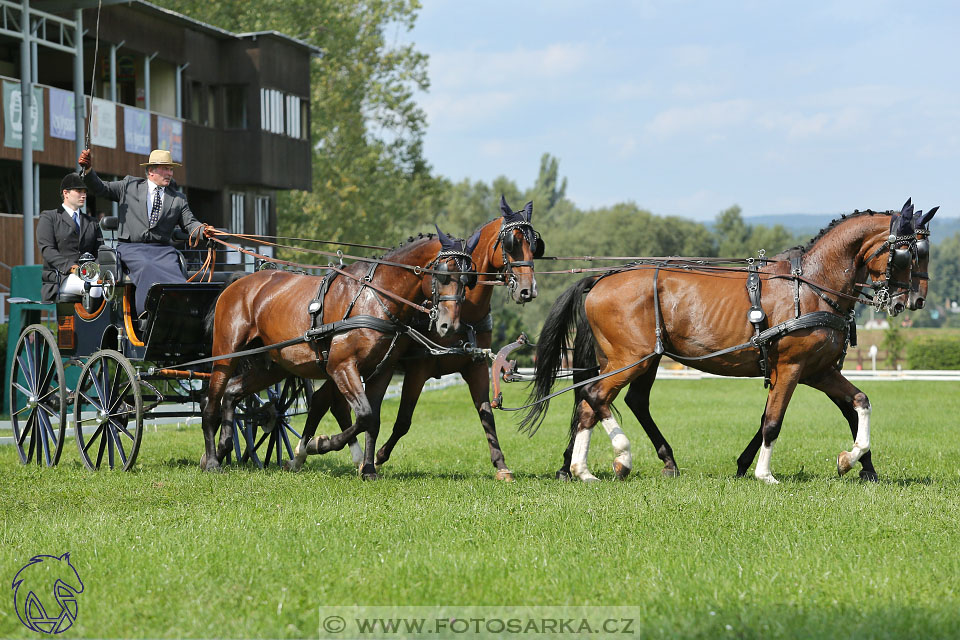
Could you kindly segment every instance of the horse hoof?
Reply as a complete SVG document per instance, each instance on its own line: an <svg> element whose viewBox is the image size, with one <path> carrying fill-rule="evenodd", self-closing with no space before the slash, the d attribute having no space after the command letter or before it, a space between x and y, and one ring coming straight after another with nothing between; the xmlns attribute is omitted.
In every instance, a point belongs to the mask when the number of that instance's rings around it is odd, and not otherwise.
<svg viewBox="0 0 960 640"><path fill-rule="evenodd" d="M362 473L360 478L364 481L375 481L379 479L379 475L375 472L371 473Z"/></svg>
<svg viewBox="0 0 960 640"><path fill-rule="evenodd" d="M200 466L201 470L208 472L213 472L220 471L220 466L218 462L215 458L208 460L206 454L203 454L200 460Z"/></svg>
<svg viewBox="0 0 960 640"><path fill-rule="evenodd" d="M615 476L616 480L625 480L631 471L631 467L626 466L620 462L615 460L613 463L613 469Z"/></svg>
<svg viewBox="0 0 960 640"><path fill-rule="evenodd" d="M600 481L597 477L590 475L589 476L583 477L580 478L583 483L590 484L599 483Z"/></svg>
<svg viewBox="0 0 960 640"><path fill-rule="evenodd" d="M499 469L495 475L495 479L500 481L507 482L514 482L514 477L512 473L509 469Z"/></svg>
<svg viewBox="0 0 960 640"><path fill-rule="evenodd" d="M292 459L284 462L282 467L284 471L291 472L296 472L300 470L300 465L297 465Z"/></svg>
<svg viewBox="0 0 960 640"><path fill-rule="evenodd" d="M664 467L661 472L662 476L668 478L675 478L680 476L679 470L675 467ZM741 473L737 475L742 475Z"/></svg>
<svg viewBox="0 0 960 640"><path fill-rule="evenodd" d="M837 466L838 475L842 476L851 470L852 466L850 459L850 455L848 451L843 451L838 455Z"/></svg>
<svg viewBox="0 0 960 640"><path fill-rule="evenodd" d="M572 479L570 473L564 470L558 470L555 475L556 480L564 482L568 482Z"/></svg>
<svg viewBox="0 0 960 640"><path fill-rule="evenodd" d="M879 476L875 470L869 470L862 469L859 475L861 480L875 483L879 482Z"/></svg>
<svg viewBox="0 0 960 640"><path fill-rule="evenodd" d="M765 483L770 485L774 485L779 484L779 481L771 474L761 476L757 476L757 478Z"/></svg>

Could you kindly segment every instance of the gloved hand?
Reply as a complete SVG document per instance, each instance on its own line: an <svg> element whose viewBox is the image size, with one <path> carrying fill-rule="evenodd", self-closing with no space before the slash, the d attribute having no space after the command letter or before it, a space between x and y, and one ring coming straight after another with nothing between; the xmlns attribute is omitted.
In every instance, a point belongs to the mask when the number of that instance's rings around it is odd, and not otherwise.
<svg viewBox="0 0 960 640"><path fill-rule="evenodd" d="M84 170L88 170L92 167L91 154L91 149L85 149L80 155L77 162Z"/></svg>

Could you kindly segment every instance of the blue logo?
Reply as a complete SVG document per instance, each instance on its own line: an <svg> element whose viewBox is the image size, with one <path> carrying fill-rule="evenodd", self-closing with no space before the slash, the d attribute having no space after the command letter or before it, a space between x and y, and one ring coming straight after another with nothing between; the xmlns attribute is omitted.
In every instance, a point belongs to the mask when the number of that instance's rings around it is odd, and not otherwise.
<svg viewBox="0 0 960 640"><path fill-rule="evenodd" d="M70 555L68 551L61 556L37 555L18 571L13 581L14 601L18 617L25 626L33 631L46 634L59 634L71 627L78 614L77 595L83 592L84 587L76 570L70 562Z"/></svg>

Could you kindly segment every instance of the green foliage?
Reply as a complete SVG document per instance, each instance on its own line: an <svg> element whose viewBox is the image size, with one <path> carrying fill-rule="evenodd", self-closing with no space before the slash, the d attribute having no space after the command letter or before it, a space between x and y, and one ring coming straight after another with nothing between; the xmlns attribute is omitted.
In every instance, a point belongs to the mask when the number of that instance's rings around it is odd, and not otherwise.
<svg viewBox="0 0 960 640"><path fill-rule="evenodd" d="M741 215L741 209L737 204L719 213L714 226L718 256L733 258L741 258L756 257L760 249L764 250L767 256L773 256L794 244L798 241L782 224L771 227L746 224Z"/></svg>
<svg viewBox="0 0 960 640"><path fill-rule="evenodd" d="M851 475L836 478L835 455L850 444L847 423L825 395L802 385L794 395L771 462L781 486L734 478L734 458L759 425L767 395L760 380L658 381L652 391L652 413L675 451L683 476L667 480L641 426L621 401L622 427L634 446L634 471L625 483L611 480L612 450L605 435L594 434L590 465L603 482L590 486L553 480L568 434L570 396L559 397L533 439L515 431L515 414L497 412L498 436L517 483L497 484L475 411L463 386L423 394L414 425L374 483L361 483L346 451L311 457L300 474L229 467L221 474L202 474L197 467L203 439L199 427L148 429L135 473L89 472L80 466L74 440L67 440L61 464L53 469L20 466L14 446L0 447L0 493L5 526L0 529L0 564L9 580L32 555L68 550L85 585L71 637L332 637L319 630L318 607L348 605L625 606L614 615L635 618L633 638L780 638L858 638L952 638L960 624L960 598L956 586L960 509L959 443L951 416L960 412L960 384L953 382L862 382L874 405L874 459L882 482L868 485ZM37 638L17 620L10 595L0 617L0 638ZM397 412L397 399L385 403L380 439L385 439ZM522 403L526 385L513 384L504 389L507 407ZM326 418L319 433L339 430Z"/></svg>
<svg viewBox="0 0 960 640"><path fill-rule="evenodd" d="M932 246L929 270L930 276L928 295L928 306L944 307L950 301L960 301L960 232ZM947 316L956 315L947 312ZM956 323L950 326L958 326Z"/></svg>
<svg viewBox="0 0 960 640"><path fill-rule="evenodd" d="M944 335L923 335L906 345L907 362L910 369L929 370L935 369L960 370L960 340L956 336Z"/></svg>
<svg viewBox="0 0 960 640"><path fill-rule="evenodd" d="M891 321L888 327L885 331L882 343L883 348L887 350L887 364L891 369L895 369L903 357L903 353L906 343L902 330L896 322Z"/></svg>

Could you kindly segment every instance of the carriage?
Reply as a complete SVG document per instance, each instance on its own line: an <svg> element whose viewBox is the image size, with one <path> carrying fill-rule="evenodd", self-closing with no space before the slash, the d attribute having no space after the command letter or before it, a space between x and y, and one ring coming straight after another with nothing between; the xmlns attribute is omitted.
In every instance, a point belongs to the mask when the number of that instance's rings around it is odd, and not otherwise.
<svg viewBox="0 0 960 640"><path fill-rule="evenodd" d="M212 340L203 322L232 273L222 271L210 274L206 281L153 285L148 293L144 317L134 317L133 308L134 286L120 270L115 246L105 245L81 265L80 276L88 282L102 281L103 297L62 296L53 304L29 300L39 291L40 266L15 267L7 363L7 402L14 442L22 463L57 465L67 438L74 435L81 461L88 469L131 469L137 460L146 422L169 422L196 416L210 376L210 363L183 367L177 365L210 356ZM235 460L260 466L290 460L299 435L290 422L305 411L313 389L310 381L291 377L243 399L237 407L233 432ZM44 312L55 317L55 326L40 321ZM115 228L115 219L105 218L104 228Z"/></svg>

